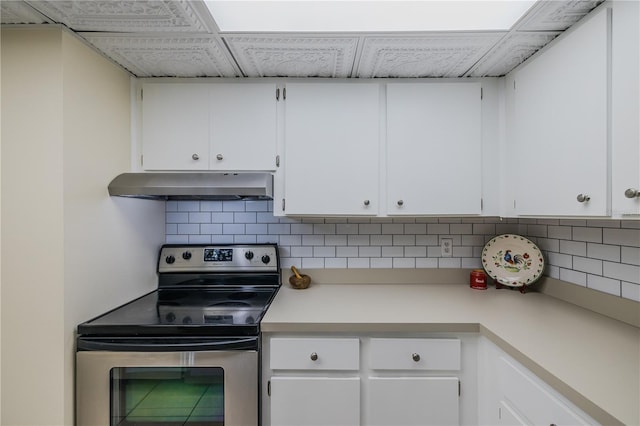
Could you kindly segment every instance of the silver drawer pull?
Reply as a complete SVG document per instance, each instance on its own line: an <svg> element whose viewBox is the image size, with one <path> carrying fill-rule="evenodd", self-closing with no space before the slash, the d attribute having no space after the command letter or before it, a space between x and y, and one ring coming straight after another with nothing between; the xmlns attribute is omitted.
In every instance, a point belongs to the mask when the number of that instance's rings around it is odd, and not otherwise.
<svg viewBox="0 0 640 426"><path fill-rule="evenodd" d="M421 358L419 354L417 353L413 353L412 356L413 361L418 362L419 362Z"/></svg>
<svg viewBox="0 0 640 426"><path fill-rule="evenodd" d="M199 155L194 153L192 156L192 159L195 160L199 160Z"/></svg>
<svg viewBox="0 0 640 426"><path fill-rule="evenodd" d="M310 358L312 361L316 361L318 358L318 356L316 352L312 352L314 353L311 353Z"/></svg>
<svg viewBox="0 0 640 426"><path fill-rule="evenodd" d="M223 158L224 158L222 154L217 154L216 157L217 160L223 160Z"/></svg>

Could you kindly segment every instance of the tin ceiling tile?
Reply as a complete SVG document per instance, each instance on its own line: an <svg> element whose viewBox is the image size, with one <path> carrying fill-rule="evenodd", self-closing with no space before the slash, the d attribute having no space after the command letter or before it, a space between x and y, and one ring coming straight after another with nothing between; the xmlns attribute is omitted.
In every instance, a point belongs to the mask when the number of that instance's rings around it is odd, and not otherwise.
<svg viewBox="0 0 640 426"><path fill-rule="evenodd" d="M8 1L4 0L0 2L0 23L5 24L37 24L50 23L51 21L23 1Z"/></svg>
<svg viewBox="0 0 640 426"><path fill-rule="evenodd" d="M604 1L600 0L548 0L537 3L534 7L518 25L518 31L563 31L577 22L594 8Z"/></svg>
<svg viewBox="0 0 640 426"><path fill-rule="evenodd" d="M158 36L146 35L81 33L83 37L113 60L118 63L138 77L154 77L158 76L177 77L235 77L239 74L231 62L226 56L223 44L215 37L210 35L186 36L188 35L174 36L162 35Z"/></svg>
<svg viewBox="0 0 640 426"><path fill-rule="evenodd" d="M465 33L457 34L405 37L373 37L365 39L362 53L356 75L361 78L394 77L458 77L464 75L505 33Z"/></svg>
<svg viewBox="0 0 640 426"><path fill-rule="evenodd" d="M523 62L537 51L556 37L561 32L551 32L519 33L513 33L508 35L502 40L487 54L478 62L474 68L468 75L472 77L495 77L504 75Z"/></svg>
<svg viewBox="0 0 640 426"><path fill-rule="evenodd" d="M214 21L202 2L185 1L157 0L116 1L110 0L100 0L64 1L54 0L52 1L28 1L29 4L56 22L64 24L75 31L134 32L195 32L210 33L214 31L216 27Z"/></svg>
<svg viewBox="0 0 640 426"><path fill-rule="evenodd" d="M318 37L295 35L285 36L239 36L225 37L225 40L238 64L247 77L273 77L277 76L300 77L349 77L352 71L358 39L351 37Z"/></svg>

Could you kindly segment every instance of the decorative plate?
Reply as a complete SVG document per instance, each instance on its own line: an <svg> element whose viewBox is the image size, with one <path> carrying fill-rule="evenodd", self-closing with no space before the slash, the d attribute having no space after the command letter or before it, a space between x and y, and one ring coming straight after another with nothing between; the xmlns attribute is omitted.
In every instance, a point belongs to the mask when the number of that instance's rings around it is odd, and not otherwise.
<svg viewBox="0 0 640 426"><path fill-rule="evenodd" d="M542 254L537 246L531 241L519 235L507 234L503 234L491 239L485 246L482 252L482 263L486 273L500 284L515 287L519 287L529 285L533 283L542 275L544 268L544 260Z"/></svg>

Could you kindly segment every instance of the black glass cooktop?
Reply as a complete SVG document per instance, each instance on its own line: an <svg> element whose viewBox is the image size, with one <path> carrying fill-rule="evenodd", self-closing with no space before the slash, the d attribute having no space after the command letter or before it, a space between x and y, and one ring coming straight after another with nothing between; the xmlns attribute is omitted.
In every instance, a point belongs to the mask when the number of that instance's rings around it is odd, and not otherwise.
<svg viewBox="0 0 640 426"><path fill-rule="evenodd" d="M246 287L237 288L177 289L159 289L78 326L78 333L82 335L105 336L187 336L192 335L243 336L259 334L259 323L276 292L275 288Z"/></svg>

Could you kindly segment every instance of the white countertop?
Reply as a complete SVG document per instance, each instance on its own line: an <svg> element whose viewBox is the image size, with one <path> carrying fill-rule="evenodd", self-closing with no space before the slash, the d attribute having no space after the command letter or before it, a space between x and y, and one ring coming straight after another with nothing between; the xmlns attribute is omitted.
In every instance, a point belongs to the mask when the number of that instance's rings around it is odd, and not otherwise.
<svg viewBox="0 0 640 426"><path fill-rule="evenodd" d="M640 425L640 329L541 293L530 292L525 294L507 289L472 290L468 285L452 284L314 284L304 290L295 290L284 284L261 323L263 332L347 332L352 333L385 332L478 332L487 337L601 423L612 424Z"/></svg>

